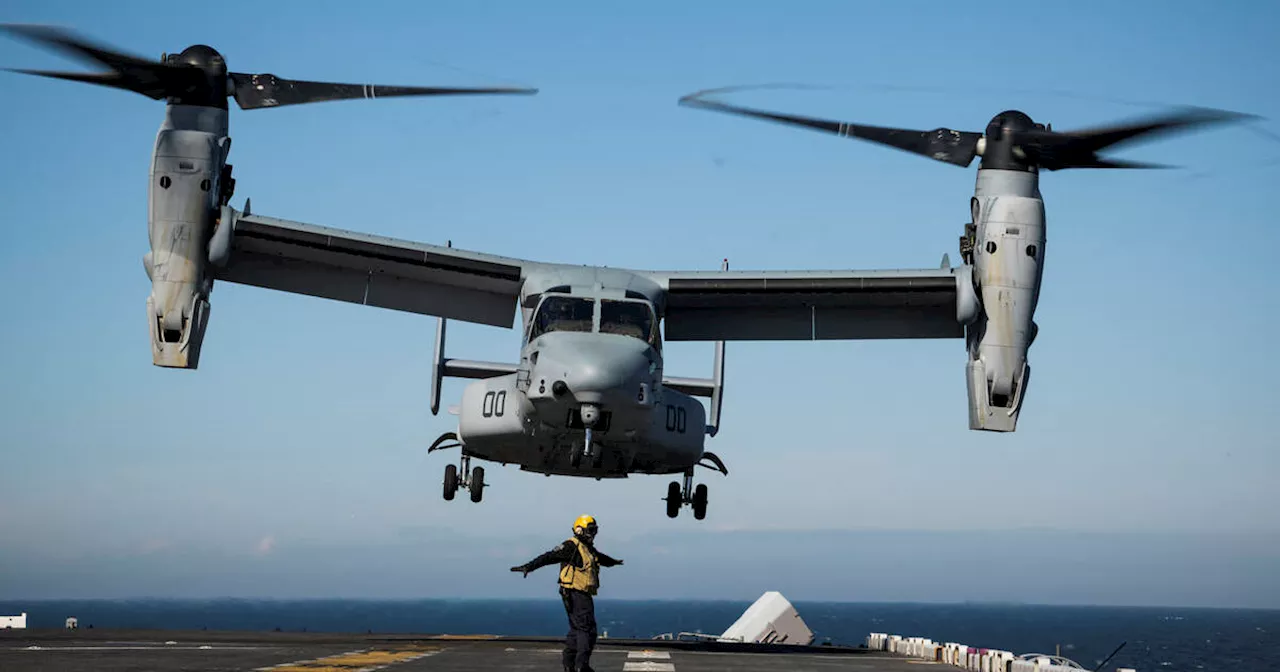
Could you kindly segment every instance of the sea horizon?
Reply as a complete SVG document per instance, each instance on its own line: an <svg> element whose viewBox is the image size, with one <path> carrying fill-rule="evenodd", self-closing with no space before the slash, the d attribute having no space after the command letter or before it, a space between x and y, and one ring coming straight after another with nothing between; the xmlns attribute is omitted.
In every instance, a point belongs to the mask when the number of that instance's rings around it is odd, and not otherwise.
<svg viewBox="0 0 1280 672"><path fill-rule="evenodd" d="M1122 606L959 601L955 602L864 602L791 600L801 618L814 634L813 645L861 646L871 632L931 638L935 642L960 642L974 647L1007 650L1017 655L1059 653L1092 670L1123 642L1125 646L1108 666L1167 672L1226 669L1238 672L1269 669L1272 653L1280 644L1280 609L1150 605ZM365 598L318 597L296 598L247 597L195 598L191 597L55 599L0 598L0 616L26 612L28 630L63 629L66 617L76 617L81 630L215 631L403 635L428 634L563 637L567 628L563 606L553 593L545 597L483 598L433 597ZM601 597L595 604L601 638L644 639L684 632L717 635L725 631L754 600ZM20 630L4 636L21 638Z"/></svg>
<svg viewBox="0 0 1280 672"><path fill-rule="evenodd" d="M450 596L402 596L398 597L337 595L327 596L256 596L230 595L196 597L188 596L140 595L105 597L80 597L0 596L0 605L22 602L48 603L63 602L218 602L230 601L294 603L327 602L401 603L432 601L447 602L560 603L560 598L553 593L548 596L496 596L474 597ZM1077 608L1086 609L1170 609L1222 611L1280 612L1280 606L1272 607L1222 605L1201 605L1185 603L1121 603L1113 604L1003 600L903 600L787 599L793 604L873 606L951 606ZM595 602L666 604L750 604L760 597L748 598L687 598L661 597L649 598L596 595Z"/></svg>

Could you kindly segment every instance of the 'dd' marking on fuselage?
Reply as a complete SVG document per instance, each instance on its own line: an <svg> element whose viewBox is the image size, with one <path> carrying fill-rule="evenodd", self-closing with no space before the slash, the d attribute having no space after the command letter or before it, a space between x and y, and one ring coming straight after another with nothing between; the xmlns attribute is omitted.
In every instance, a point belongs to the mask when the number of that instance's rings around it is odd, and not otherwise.
<svg viewBox="0 0 1280 672"><path fill-rule="evenodd" d="M505 390L489 391L484 395L482 403L482 416L486 418L493 417L502 417L505 412L506 389Z"/></svg>
<svg viewBox="0 0 1280 672"><path fill-rule="evenodd" d="M687 425L686 412L683 407L675 406L668 404L666 407L666 430L682 434L686 432Z"/></svg>

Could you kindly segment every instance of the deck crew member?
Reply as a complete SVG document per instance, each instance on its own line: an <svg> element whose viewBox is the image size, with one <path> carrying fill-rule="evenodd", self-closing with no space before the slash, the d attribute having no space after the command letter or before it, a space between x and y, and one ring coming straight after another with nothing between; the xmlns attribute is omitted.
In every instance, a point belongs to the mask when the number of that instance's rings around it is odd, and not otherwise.
<svg viewBox="0 0 1280 672"><path fill-rule="evenodd" d="M510 568L514 572L520 572L527 577L528 573L544 566L560 563L559 590L568 618L570 627L562 655L562 663L566 672L590 672L589 660L597 639L597 630L594 611L594 598L599 588L599 568L622 565L624 561L614 559L594 548L594 540L599 526L591 515L582 515L573 522L573 536L555 548L522 565Z"/></svg>

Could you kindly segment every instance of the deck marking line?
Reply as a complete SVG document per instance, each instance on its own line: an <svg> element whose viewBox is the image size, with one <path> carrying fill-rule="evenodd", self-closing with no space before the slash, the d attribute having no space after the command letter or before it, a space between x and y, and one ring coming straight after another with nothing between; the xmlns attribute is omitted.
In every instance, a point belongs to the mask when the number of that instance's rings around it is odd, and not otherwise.
<svg viewBox="0 0 1280 672"><path fill-rule="evenodd" d="M93 646L40 646L35 645L21 648L5 648L0 650L51 651L112 651L116 650L123 651L152 650L156 651L169 650L201 650L205 649L228 650L255 650L269 647L247 646L225 646L212 647L207 645L201 646Z"/></svg>
<svg viewBox="0 0 1280 672"><path fill-rule="evenodd" d="M629 661L624 663L623 668L624 672L675 672L675 666L670 663L661 663L649 661L631 662Z"/></svg>
<svg viewBox="0 0 1280 672"><path fill-rule="evenodd" d="M270 671L289 672L316 672L339 669L345 672L371 672L384 669L396 664L416 660L437 654L440 650L408 650L394 651L366 649L312 659L283 663L265 667L255 668L260 672Z"/></svg>
<svg viewBox="0 0 1280 672"><path fill-rule="evenodd" d="M644 650L642 651L633 651L629 652L627 658L632 659L636 658L643 659L670 659L670 653L663 651Z"/></svg>

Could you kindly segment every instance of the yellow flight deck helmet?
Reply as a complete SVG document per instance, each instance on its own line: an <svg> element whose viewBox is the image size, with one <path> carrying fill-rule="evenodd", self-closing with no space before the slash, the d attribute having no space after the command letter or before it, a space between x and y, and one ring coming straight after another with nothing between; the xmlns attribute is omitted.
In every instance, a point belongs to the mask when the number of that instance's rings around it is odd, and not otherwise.
<svg viewBox="0 0 1280 672"><path fill-rule="evenodd" d="M596 532L597 526L596 520L592 516L584 514L580 516L574 521L573 528L574 533L578 534L582 532L587 532L593 535Z"/></svg>

